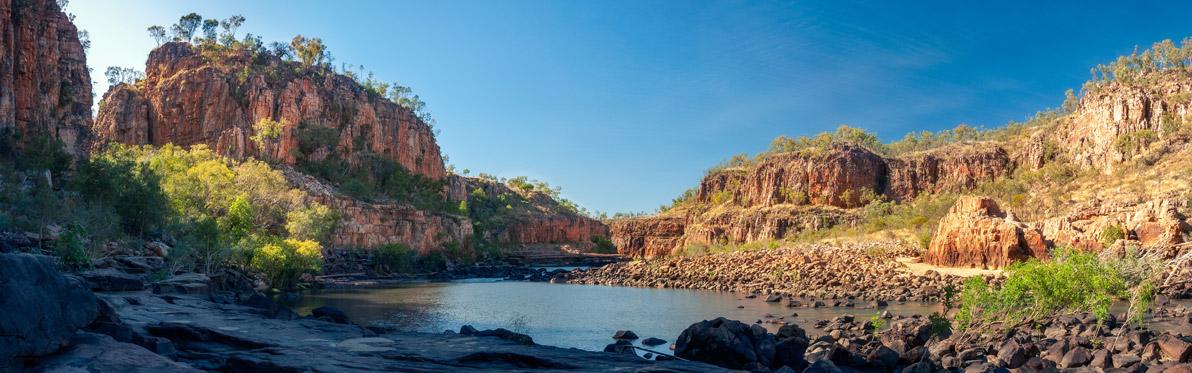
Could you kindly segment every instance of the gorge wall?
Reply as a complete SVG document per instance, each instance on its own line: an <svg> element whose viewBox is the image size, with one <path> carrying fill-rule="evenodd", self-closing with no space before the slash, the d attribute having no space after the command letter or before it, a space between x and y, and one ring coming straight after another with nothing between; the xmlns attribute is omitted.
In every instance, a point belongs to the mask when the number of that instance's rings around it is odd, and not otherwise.
<svg viewBox="0 0 1192 373"><path fill-rule="evenodd" d="M654 257L668 255L688 244L747 243L785 238L805 231L822 229L843 224L849 226L857 224L861 218L847 210L864 205L863 196L867 194L892 200L912 199L923 193L957 192L972 189L982 182L994 180L1010 173L1016 166L1008 152L1000 146L984 143L955 145L895 158L882 157L863 147L837 143L820 153L808 154L785 153L768 157L751 169L730 169L710 174L703 178L695 195L699 204L731 207L727 208L712 207L709 211L687 211L669 212L656 216L617 220L612 223L612 239L624 255Z"/></svg>
<svg viewBox="0 0 1192 373"><path fill-rule="evenodd" d="M331 156L342 157L350 165L357 165L368 155L386 156L410 170L436 180L446 178L446 172L432 129L409 110L367 91L353 79L315 67L307 67L266 54L256 54L242 50L234 50L213 56L211 52L201 53L188 42L171 42L154 49L147 58L145 79L135 84L118 84L105 94L94 124L96 134L103 139L133 145L151 144L160 146L169 143L182 146L206 144L222 155L238 159L249 157L292 164L301 160L319 161ZM262 148L250 139L258 133L254 126L264 118L284 123L278 138L267 140ZM331 139L312 139L308 132L317 131L335 136Z"/></svg>
<svg viewBox="0 0 1192 373"><path fill-rule="evenodd" d="M568 243L584 247L588 247L592 236L609 236L609 227L600 221L575 213L563 211L558 207L559 203L544 193L533 190L516 190L503 183L487 179L450 175L447 187L448 193L453 200L467 201L472 193L479 189L486 196L517 196L525 202L495 219L500 221L491 228L480 232L480 238L487 240L492 240L500 244L557 244Z"/></svg>
<svg viewBox="0 0 1192 373"><path fill-rule="evenodd" d="M91 125L91 107L93 102L90 73L86 65L85 51L79 39L78 31L54 0L0 0L0 128L13 129L26 136L45 132L64 143L64 150L72 154L80 154L88 144ZM27 142L18 140L13 143L20 150Z"/></svg>
<svg viewBox="0 0 1192 373"><path fill-rule="evenodd" d="M653 257L671 254L691 243L725 243L738 244L785 238L800 232L838 225L855 226L861 219L858 208L869 202L863 196L881 197L893 201L909 201L923 194L968 193L983 183L1014 176L1019 169L1036 171L1053 162L1061 162L1073 172L1095 171L1107 174L1123 171L1129 177L1128 161L1146 157L1146 167L1166 158L1175 170L1180 157L1187 156L1192 97L1192 79L1178 72L1159 76L1144 84L1107 82L1088 89L1070 114L1061 115L1053 127L1032 131L1006 142L965 142L893 157L883 157L863 147L838 142L821 151L792 152L767 156L751 167L730 168L704 176L695 195L699 208L677 209L655 216L616 220L612 224L612 239L625 255ZM1090 185L1082 201L1067 201L1073 211L1028 225L999 210L993 201L960 201L941 222L925 259L935 264L999 268L1022 258L1046 256L1046 249L1062 245L1101 251L1103 230L1110 225L1120 226L1143 246L1181 244L1185 227L1174 197L1132 195L1118 188L1111 193ZM1107 201L1087 197L1110 195ZM992 203L993 210L974 207ZM1148 195L1168 190L1146 190Z"/></svg>

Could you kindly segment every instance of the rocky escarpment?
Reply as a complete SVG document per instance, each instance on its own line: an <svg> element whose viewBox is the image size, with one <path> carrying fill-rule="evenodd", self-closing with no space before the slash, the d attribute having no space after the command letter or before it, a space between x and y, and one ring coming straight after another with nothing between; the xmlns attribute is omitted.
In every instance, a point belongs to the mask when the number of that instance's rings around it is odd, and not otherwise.
<svg viewBox="0 0 1192 373"><path fill-rule="evenodd" d="M480 232L480 238L493 241L499 244L561 244L565 243L589 249L592 244L589 240L594 236L609 237L609 227L602 222L572 211L565 211L554 198L540 191L534 190L519 190L493 180L452 175L448 179L447 190L453 200L468 201L478 189L485 198L493 198L503 196L519 202L507 205L512 208L497 214L492 224L484 224Z"/></svg>
<svg viewBox="0 0 1192 373"><path fill-rule="evenodd" d="M992 199L985 197L962 197L941 222L923 259L928 263L947 266L986 268L1002 268L1015 261L1031 258L1047 259L1048 249L1063 246L1088 251L1100 252L1108 246L1119 253L1130 247L1161 259L1171 259L1180 253L1185 233L1189 231L1189 226L1180 213L1188 201L1178 196L1171 195L1140 203L1107 203L1092 201L1076 209L1076 213L1029 224L1017 221L1013 216L1002 212ZM1111 229L1121 230L1121 240L1107 242L1105 232Z"/></svg>
<svg viewBox="0 0 1192 373"><path fill-rule="evenodd" d="M1031 258L1045 258L1047 254L1047 246L1038 230L1031 228L1002 212L996 202L990 198L965 196L959 199L940 223L937 232L933 235L930 248L922 258L930 264L958 267L1003 268L1017 261L1022 261Z"/></svg>
<svg viewBox="0 0 1192 373"><path fill-rule="evenodd" d="M85 51L79 39L78 31L54 0L0 0L0 128L13 129L25 135L47 133L63 142L65 151L76 155L87 145L90 134L92 97L90 73L86 64ZM19 149L27 144L16 140L13 144Z"/></svg>
<svg viewBox="0 0 1192 373"><path fill-rule="evenodd" d="M809 154L786 153L768 157L750 170L732 169L708 175L701 181L697 195L700 203L718 203L729 199L741 206L769 206L786 203L821 205L848 208L859 207L868 202L861 199L865 191L897 200L911 199L922 193L935 193L961 191L975 187L979 182L993 180L1013 170L1014 165L1006 151L1000 147L990 144L957 145L908 155L897 158L885 158L865 148L837 142L823 153Z"/></svg>
<svg viewBox="0 0 1192 373"><path fill-rule="evenodd" d="M614 220L611 225L611 239L622 254L634 257L654 258L684 254L683 250L693 244L692 250L697 250L700 245L706 246L718 244L778 240L804 232L840 225L852 226L857 223L859 217L841 209L815 206L795 206L786 204L767 207L759 207L747 209L716 209L700 214L674 213L655 216Z"/></svg>
<svg viewBox="0 0 1192 373"><path fill-rule="evenodd" d="M854 226L860 222L860 216L848 210L869 203L866 197L908 201L922 194L962 192L1009 174L1016 165L1005 149L994 144L982 143L956 145L894 158L882 157L863 147L838 142L822 153L808 154L786 153L768 157L751 169L729 169L707 175L701 182L695 197L699 204L710 206L711 210L694 209L673 211L658 216L616 220L612 224L612 239L623 255L656 257L668 255L687 244L698 243L708 244L741 243L783 239L806 231L828 228L839 225Z"/></svg>
<svg viewBox="0 0 1192 373"><path fill-rule="evenodd" d="M330 207L339 214L340 220L330 238L329 246L339 248L372 248L391 243L403 243L423 254L438 250L444 242L460 242L465 249L471 247L466 244L472 233L472 226L469 220L419 210L413 206L393 203L375 203L340 197L335 187L308 175L286 169L284 174L289 183L306 192L308 201Z"/></svg>
<svg viewBox="0 0 1192 373"><path fill-rule="evenodd" d="M1192 82L1185 79L1172 79L1160 75L1153 84L1140 85L1115 82L1085 92L1074 115L1056 133L1060 147L1074 163L1085 169L1112 171L1123 161L1144 150L1147 140L1164 140L1174 137L1192 113ZM1130 136L1139 137L1131 142Z"/></svg>
<svg viewBox="0 0 1192 373"><path fill-rule="evenodd" d="M241 50L202 54L190 43L174 42L160 46L151 52L146 63L146 78L134 85L118 84L105 93L94 127L98 137L126 144L181 145L206 144L221 154L238 159L251 157L290 164L321 161L328 157L340 157L354 167L372 156L383 156L398 162L407 169L435 180L444 179L446 172L432 129L412 112L366 89L349 77L329 72L321 67L307 67L266 54L256 54ZM283 123L277 138L266 137L261 147L250 138L259 134L254 125L265 119Z"/></svg>

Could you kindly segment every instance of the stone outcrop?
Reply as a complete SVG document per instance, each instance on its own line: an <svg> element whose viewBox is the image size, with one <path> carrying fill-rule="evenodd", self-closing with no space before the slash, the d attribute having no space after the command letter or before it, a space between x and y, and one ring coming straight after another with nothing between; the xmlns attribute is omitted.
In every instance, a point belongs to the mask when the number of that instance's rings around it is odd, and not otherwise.
<svg viewBox="0 0 1192 373"><path fill-rule="evenodd" d="M1174 194L1141 203L1103 203L1097 200L1091 201L1071 214L1030 224L1019 222L1001 211L992 199L985 197L962 197L942 220L923 259L928 263L946 266L986 268L1002 268L1013 262L1032 258L1047 259L1047 249L1058 247L1069 247L1086 251L1100 252L1105 249L1104 232L1111 227L1122 229L1125 241L1118 242L1122 249L1127 245L1144 252L1159 252L1159 257L1169 259L1177 254L1174 246L1184 242L1184 233L1189 232L1189 225L1178 212L1187 202Z"/></svg>
<svg viewBox="0 0 1192 373"><path fill-rule="evenodd" d="M77 277L59 275L52 258L44 256L25 254L0 254L0 362L8 362L15 358L29 358L53 353L68 343L76 330L92 322L98 316L97 302L86 281ZM0 364L0 369L7 366Z"/></svg>
<svg viewBox="0 0 1192 373"><path fill-rule="evenodd" d="M154 49L146 61L146 78L135 85L121 84L112 87L105 95L94 126L96 134L104 139L127 144L177 145L184 146L206 144L218 153L238 159L250 157L291 164L301 161L319 161L334 154L355 167L372 155L388 157L410 170L436 180L446 178L445 168L431 127L416 117L413 112L369 91L349 77L283 60L269 54L255 54L245 51L233 51L216 57L206 56L189 43L171 42ZM250 138L257 134L255 124L267 118L284 124L278 137L266 139L262 148Z"/></svg>
<svg viewBox="0 0 1192 373"><path fill-rule="evenodd" d="M714 206L731 206L698 213L691 211L670 212L659 216L613 221L612 239L623 255L651 257L664 256L688 243L745 243L781 239L803 232L841 225L855 226L861 218L845 209L859 207L868 202L865 196L906 201L924 193L933 194L965 191L1008 174L1016 166L1008 153L997 145L985 143L961 144L895 158L884 158L862 147L839 143L818 154L785 153L767 157L751 170L731 169L709 174L701 182L696 196L698 203Z"/></svg>
<svg viewBox="0 0 1192 373"><path fill-rule="evenodd" d="M928 250L923 256L923 260L928 263L945 266L991 269L1003 268L1017 261L1022 261L1032 257L1045 257L1048 251L1037 229L1026 229L1024 224L1008 219L1006 214L1002 212L995 201L991 198L966 196L959 199L946 216L941 220Z"/></svg>
<svg viewBox="0 0 1192 373"><path fill-rule="evenodd" d="M788 204L748 209L725 209L706 212L697 218L693 215L681 212L653 216L613 220L610 225L611 240L618 248L621 254L633 257L656 258L681 254L685 247L693 244L714 245L729 242L734 243L778 240L807 231L822 229L837 225L854 226L858 220L857 216L838 209L809 206L795 206Z"/></svg>
<svg viewBox="0 0 1192 373"><path fill-rule="evenodd" d="M417 209L413 206L393 203L375 203L339 197L336 192L336 188L311 176L286 169L284 175L290 183L305 191L309 202L323 204L340 213L340 221L330 239L329 246L341 248L372 248L391 243L403 243L423 254L440 250L441 245L446 242L460 242L462 247L467 248L468 239L472 234L472 223L466 219L457 219Z"/></svg>
<svg viewBox="0 0 1192 373"><path fill-rule="evenodd" d="M611 240L621 254L633 257L655 258L671 255L672 250L683 246L687 217L680 215L665 215L615 220L611 226Z"/></svg>
<svg viewBox="0 0 1192 373"><path fill-rule="evenodd" d="M39 133L48 133L55 138L63 141L65 151L76 155L87 146L91 125L91 108L93 101L91 91L91 76L86 64L85 51L79 39L78 31L54 0L0 0L0 128L14 130L27 136ZM22 148L26 141L13 141L16 148Z"/></svg>
<svg viewBox="0 0 1192 373"><path fill-rule="evenodd" d="M525 201L524 205L519 207L497 224L492 224L492 230L480 232L482 238L495 241L500 244L518 244L522 245L570 243L585 247L592 245L589 241L592 236L609 237L609 227L602 222L582 215L561 210L556 206L560 204L547 194L534 190L515 190L507 185L493 180L452 175L448 178L447 193L455 200L466 201L473 192L479 189L487 196L515 196Z"/></svg>
<svg viewBox="0 0 1192 373"><path fill-rule="evenodd" d="M1192 115L1192 95L1192 83L1185 79L1169 79L1161 75L1154 78L1155 83L1143 86L1116 82L1086 92L1081 99L1076 114L1057 131L1058 143L1072 161L1082 168L1100 170L1107 172L1114 170L1119 163L1142 151L1140 147L1125 149L1119 148L1119 138L1147 130L1157 139L1166 139L1172 136L1165 123L1186 120Z"/></svg>

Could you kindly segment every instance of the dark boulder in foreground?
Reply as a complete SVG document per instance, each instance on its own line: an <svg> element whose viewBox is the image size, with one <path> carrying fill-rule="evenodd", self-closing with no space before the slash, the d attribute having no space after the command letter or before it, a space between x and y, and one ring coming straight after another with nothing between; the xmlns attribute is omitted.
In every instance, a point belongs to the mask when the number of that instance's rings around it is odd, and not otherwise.
<svg viewBox="0 0 1192 373"><path fill-rule="evenodd" d="M78 277L59 274L52 259L45 256L22 254L0 254L0 362L6 362L16 358L39 356L52 353L68 343L76 330L88 324L97 317L97 302L86 281Z"/></svg>
<svg viewBox="0 0 1192 373"><path fill-rule="evenodd" d="M666 341L658 338L650 337L650 338L643 339L642 344L648 346L654 346L661 345L666 343Z"/></svg>
<svg viewBox="0 0 1192 373"><path fill-rule="evenodd" d="M765 329L757 325L750 325L734 320L729 320L722 317L712 320L706 320L693 324L681 333L675 345L675 356L686 359L708 363L731 369L757 369L762 368L779 369L783 367L790 369L802 369L805 365L804 355L809 344L805 331L793 324L782 326L777 335L767 333Z"/></svg>

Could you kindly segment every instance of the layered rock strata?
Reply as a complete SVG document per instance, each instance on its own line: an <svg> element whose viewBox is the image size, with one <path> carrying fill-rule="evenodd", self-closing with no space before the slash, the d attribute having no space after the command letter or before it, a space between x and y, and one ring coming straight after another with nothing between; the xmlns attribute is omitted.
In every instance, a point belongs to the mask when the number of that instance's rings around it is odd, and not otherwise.
<svg viewBox="0 0 1192 373"><path fill-rule="evenodd" d="M962 197L942 220L923 259L927 263L946 266L982 268L1003 268L1013 262L1031 258L1048 259L1048 248L1069 247L1085 251L1101 252L1108 245L1124 250L1130 247L1140 252L1153 253L1159 258L1170 259L1178 253L1177 245L1184 243L1184 234L1189 231L1189 225L1178 212L1188 203L1177 196L1172 195L1141 203L1107 203L1092 201L1069 215L1029 224L1020 222L1000 210L996 202L986 197ZM1107 242L1105 232L1115 228L1122 231L1121 242Z"/></svg>
<svg viewBox="0 0 1192 373"><path fill-rule="evenodd" d="M54 0L0 0L0 129L10 129L27 136L45 132L63 142L65 152L78 155L87 145L92 122L91 113L92 99L90 73L86 64L85 51L80 41L78 30ZM27 145L28 141L16 141L12 144L19 150Z"/></svg>
<svg viewBox="0 0 1192 373"><path fill-rule="evenodd" d="M233 51L213 57L184 42L171 42L154 49L146 61L146 78L134 85L120 84L112 87L105 95L94 126L97 134L104 139L132 145L173 143L182 146L206 144L219 153L237 159L251 157L290 164L302 161L320 161L330 156L341 157L351 165L357 165L373 156L386 157L417 173L438 181L446 177L446 172L432 129L411 111L369 91L349 77L329 72L321 67L306 67L267 54ZM283 124L277 137L267 137L260 145L251 138L260 134L255 126L264 119Z"/></svg>

